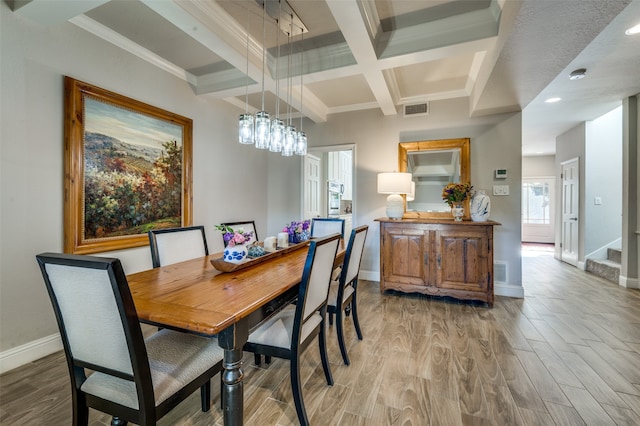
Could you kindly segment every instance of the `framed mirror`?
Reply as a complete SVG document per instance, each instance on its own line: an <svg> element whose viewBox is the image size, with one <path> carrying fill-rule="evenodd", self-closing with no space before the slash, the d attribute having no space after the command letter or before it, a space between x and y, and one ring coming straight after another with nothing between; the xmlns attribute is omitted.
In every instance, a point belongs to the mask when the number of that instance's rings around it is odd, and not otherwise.
<svg viewBox="0 0 640 426"><path fill-rule="evenodd" d="M415 188L412 200L410 196L405 197L405 209L404 218L424 218L443 219L452 218L451 209L442 198L442 191L448 183L470 183L470 138L461 138L459 139L450 139L399 143L399 171L411 173ZM469 198L464 202L465 212L465 219L469 219Z"/></svg>

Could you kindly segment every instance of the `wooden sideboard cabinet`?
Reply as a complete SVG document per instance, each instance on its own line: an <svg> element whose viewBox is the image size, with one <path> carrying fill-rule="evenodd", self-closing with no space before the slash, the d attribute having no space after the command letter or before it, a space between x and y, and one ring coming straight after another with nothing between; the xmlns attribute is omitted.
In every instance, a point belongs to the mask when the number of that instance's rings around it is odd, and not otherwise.
<svg viewBox="0 0 640 426"><path fill-rule="evenodd" d="M380 222L380 281L381 291L392 290L408 293L414 292L436 296L448 296L460 299L485 301L491 307L494 301L493 284L493 226L500 224L493 221L481 222L457 221L442 219L408 219L396 220L384 218L376 220Z"/></svg>

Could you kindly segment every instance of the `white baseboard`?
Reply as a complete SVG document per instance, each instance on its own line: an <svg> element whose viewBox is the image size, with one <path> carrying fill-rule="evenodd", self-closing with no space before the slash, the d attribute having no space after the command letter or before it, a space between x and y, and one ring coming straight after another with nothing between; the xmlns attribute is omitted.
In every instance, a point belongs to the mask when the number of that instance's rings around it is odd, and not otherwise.
<svg viewBox="0 0 640 426"><path fill-rule="evenodd" d="M0 353L0 374L1 374L61 350L64 348L59 334L54 334L8 350Z"/></svg>
<svg viewBox="0 0 640 426"><path fill-rule="evenodd" d="M619 278L619 285L628 288L636 289L640 289L640 282L638 278L629 278L625 276L620 275Z"/></svg>
<svg viewBox="0 0 640 426"><path fill-rule="evenodd" d="M524 290L522 286L516 285L512 285L501 283L494 283L494 295L499 296L503 296L515 298L524 298Z"/></svg>
<svg viewBox="0 0 640 426"><path fill-rule="evenodd" d="M578 261L577 266L577 268L581 270L586 271L586 261Z"/></svg>
<svg viewBox="0 0 640 426"><path fill-rule="evenodd" d="M380 280L380 272L378 271L361 270L359 272L359 279L379 282Z"/></svg>

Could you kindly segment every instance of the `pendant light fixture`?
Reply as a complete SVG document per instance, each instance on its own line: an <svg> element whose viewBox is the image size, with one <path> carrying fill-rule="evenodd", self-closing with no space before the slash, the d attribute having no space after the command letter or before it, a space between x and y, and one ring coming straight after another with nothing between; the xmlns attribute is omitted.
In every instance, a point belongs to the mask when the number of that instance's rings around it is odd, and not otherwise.
<svg viewBox="0 0 640 426"><path fill-rule="evenodd" d="M291 104L293 84L291 39L294 34L294 26L303 35L307 30L298 16L286 0L256 0L262 7L262 57L261 110L252 115L248 110L249 60L249 16L247 27L246 69L247 79L245 91L245 113L240 115L239 122L239 142L243 144L254 144L257 149L268 149L273 152L281 152L283 156L306 155L307 147L307 140L305 132L297 132L292 123L292 108ZM275 20L276 26L276 35L277 53L275 67L276 99L275 116L272 121L264 106L265 94L266 53L266 14ZM289 49L287 68L287 92L288 122L285 126L285 122L280 116L280 89L281 81L279 60L281 48L278 31L284 31L288 38L287 44ZM300 105L301 123L300 127L302 130L303 52L302 48L300 64ZM301 40L305 39L302 35Z"/></svg>

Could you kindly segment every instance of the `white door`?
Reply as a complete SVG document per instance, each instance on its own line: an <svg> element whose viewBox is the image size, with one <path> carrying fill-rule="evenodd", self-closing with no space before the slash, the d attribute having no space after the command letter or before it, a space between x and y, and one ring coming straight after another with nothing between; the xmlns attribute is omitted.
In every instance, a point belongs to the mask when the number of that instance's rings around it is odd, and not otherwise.
<svg viewBox="0 0 640 426"><path fill-rule="evenodd" d="M555 177L543 177L539 178L523 178L522 199L522 242L553 243L555 240L555 228L554 223Z"/></svg>
<svg viewBox="0 0 640 426"><path fill-rule="evenodd" d="M577 158L562 163L562 172L561 176L562 182L562 225L561 242L562 246L561 253L561 260L577 267L578 259L579 227L579 159Z"/></svg>
<svg viewBox="0 0 640 426"><path fill-rule="evenodd" d="M304 175L303 196L304 204L303 206L304 218L307 219L320 216L321 212L321 197L322 195L320 158L308 153L304 158Z"/></svg>

